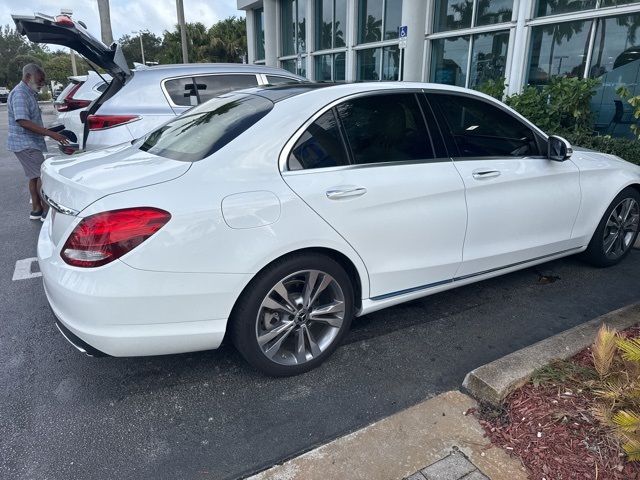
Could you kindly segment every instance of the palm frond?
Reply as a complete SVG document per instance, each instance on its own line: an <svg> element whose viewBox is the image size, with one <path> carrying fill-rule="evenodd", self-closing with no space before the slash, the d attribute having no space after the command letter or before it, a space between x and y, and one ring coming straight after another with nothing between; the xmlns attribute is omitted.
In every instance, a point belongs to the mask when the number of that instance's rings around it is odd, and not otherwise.
<svg viewBox="0 0 640 480"><path fill-rule="evenodd" d="M617 344L618 348L622 351L622 359L633 362L640 362L640 339L629 339L617 338Z"/></svg>
<svg viewBox="0 0 640 480"><path fill-rule="evenodd" d="M633 461L640 461L640 438L628 438L628 436L622 446L623 449L627 455L628 460Z"/></svg>
<svg viewBox="0 0 640 480"><path fill-rule="evenodd" d="M613 415L612 420L615 425L619 429L624 432L631 433L637 432L640 428L640 415L634 411L628 410L619 410Z"/></svg>
<svg viewBox="0 0 640 480"><path fill-rule="evenodd" d="M592 352L594 367L602 379L609 371L616 351L616 346L617 333L615 329L611 329L604 324L603 324L597 333L595 341L592 347Z"/></svg>

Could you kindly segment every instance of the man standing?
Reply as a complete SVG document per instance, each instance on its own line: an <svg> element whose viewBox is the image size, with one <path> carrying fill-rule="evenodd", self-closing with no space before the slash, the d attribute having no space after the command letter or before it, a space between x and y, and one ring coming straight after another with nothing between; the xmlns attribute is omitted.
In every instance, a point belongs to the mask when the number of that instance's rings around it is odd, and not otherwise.
<svg viewBox="0 0 640 480"><path fill-rule="evenodd" d="M47 150L44 137L48 136L61 143L65 144L69 141L62 135L44 128L40 108L38 104L38 93L45 84L45 72L37 65L32 63L24 66L22 80L8 95L8 137L7 146L8 150L14 152L20 162L29 181L29 189L32 201L32 210L29 215L31 220L43 220L46 214L47 207L40 197L40 169L44 159L43 153Z"/></svg>

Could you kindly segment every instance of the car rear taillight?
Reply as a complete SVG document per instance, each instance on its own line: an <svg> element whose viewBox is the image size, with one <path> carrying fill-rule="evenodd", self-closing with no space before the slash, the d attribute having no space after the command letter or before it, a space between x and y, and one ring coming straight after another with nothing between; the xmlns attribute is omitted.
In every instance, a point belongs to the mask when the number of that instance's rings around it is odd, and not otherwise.
<svg viewBox="0 0 640 480"><path fill-rule="evenodd" d="M140 117L133 115L90 115L86 118L89 126L89 130L100 130L109 128L128 123L138 120Z"/></svg>
<svg viewBox="0 0 640 480"><path fill-rule="evenodd" d="M73 96L79 89L83 85L83 81L75 85L69 92L65 97L62 102L55 105L56 111L62 112L71 111L90 106L91 101L87 100L74 99Z"/></svg>
<svg viewBox="0 0 640 480"><path fill-rule="evenodd" d="M138 207L127 209L115 210L97 214L84 218L75 228L67 240L61 252L62 259L69 265L88 268L104 265L124 255L138 246L154 234L168 222L171 217L170 213L160 209L149 207Z"/></svg>
<svg viewBox="0 0 640 480"><path fill-rule="evenodd" d="M55 22L56 24L62 26L71 27L75 26L73 21L69 16L65 15L60 15L55 17Z"/></svg>

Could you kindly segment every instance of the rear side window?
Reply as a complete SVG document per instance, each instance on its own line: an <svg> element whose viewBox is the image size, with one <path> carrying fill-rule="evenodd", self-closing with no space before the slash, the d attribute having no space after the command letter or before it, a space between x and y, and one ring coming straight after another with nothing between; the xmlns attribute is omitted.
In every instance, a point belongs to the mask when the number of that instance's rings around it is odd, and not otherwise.
<svg viewBox="0 0 640 480"><path fill-rule="evenodd" d="M180 106L191 106L197 104L197 97L195 93L195 89L193 83L193 79L189 77L172 79L165 81L164 86L173 103Z"/></svg>
<svg viewBox="0 0 640 480"><path fill-rule="evenodd" d="M338 105L337 110L348 140L355 164L363 164L434 159L434 153L421 110L414 94L384 94L357 98Z"/></svg>
<svg viewBox="0 0 640 480"><path fill-rule="evenodd" d="M102 93L108 88L109 85L110 84L102 82L104 83L98 84L100 85L96 87L97 90Z"/></svg>
<svg viewBox="0 0 640 480"><path fill-rule="evenodd" d="M269 85L278 85L290 83L300 83L300 81L295 79L284 77L268 75L266 77Z"/></svg>
<svg viewBox="0 0 640 480"><path fill-rule="evenodd" d="M64 100L71 90L79 84L77 83L84 83L82 82L70 81L72 82L68 83L55 100L55 102L60 102L64 101Z"/></svg>
<svg viewBox="0 0 640 480"><path fill-rule="evenodd" d="M200 102L201 103L205 102L219 95L232 91L257 86L258 83L255 75L212 75L210 76L202 76L194 77Z"/></svg>
<svg viewBox="0 0 640 480"><path fill-rule="evenodd" d="M538 155L539 151L534 133L529 127L507 112L484 101L465 96L454 95L432 94L428 99L435 102L444 118L455 141L460 157L486 157L523 156Z"/></svg>
<svg viewBox="0 0 640 480"><path fill-rule="evenodd" d="M310 169L331 167L349 164L347 153L341 136L335 115L333 110L329 110L312 123L297 141L288 158L288 170Z"/></svg>
<svg viewBox="0 0 640 480"><path fill-rule="evenodd" d="M216 99L207 104L192 110L187 114L178 117L148 135L140 149L152 154L176 160L193 162L203 159L223 147L264 117L273 107L273 103L265 98L257 96L231 96L233 97Z"/></svg>

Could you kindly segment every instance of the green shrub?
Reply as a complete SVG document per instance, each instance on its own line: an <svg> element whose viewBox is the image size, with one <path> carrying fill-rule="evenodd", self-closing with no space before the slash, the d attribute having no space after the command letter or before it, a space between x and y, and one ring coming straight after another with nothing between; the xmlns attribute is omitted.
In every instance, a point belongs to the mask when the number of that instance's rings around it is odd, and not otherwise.
<svg viewBox="0 0 640 480"><path fill-rule="evenodd" d="M479 91L495 98L499 100L503 100L505 88L507 86L505 83L505 78L499 78L497 79L490 79L484 82L475 89Z"/></svg>
<svg viewBox="0 0 640 480"><path fill-rule="evenodd" d="M601 83L596 79L590 79L559 77L552 77L549 83L541 88L527 86L521 94L517 94L506 98L505 103L513 108L531 121L550 134L557 134L566 136L570 134L579 135L591 133L593 129L593 117L590 107L591 98L595 93L595 88Z"/></svg>
<svg viewBox="0 0 640 480"><path fill-rule="evenodd" d="M51 100L51 95L49 91L45 91L38 94L38 100L43 101Z"/></svg>

